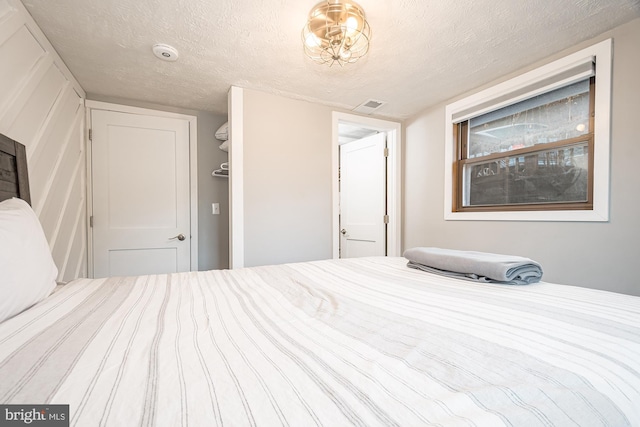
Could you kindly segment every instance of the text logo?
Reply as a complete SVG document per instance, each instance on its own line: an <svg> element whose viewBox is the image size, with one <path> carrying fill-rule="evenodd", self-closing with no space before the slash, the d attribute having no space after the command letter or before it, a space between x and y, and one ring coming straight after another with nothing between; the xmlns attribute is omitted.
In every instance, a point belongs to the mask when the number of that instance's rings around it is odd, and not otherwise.
<svg viewBox="0 0 640 427"><path fill-rule="evenodd" d="M23 405L0 405L0 427L32 426L35 427L69 427L69 405L58 404L52 405L34 405L27 404Z"/></svg>

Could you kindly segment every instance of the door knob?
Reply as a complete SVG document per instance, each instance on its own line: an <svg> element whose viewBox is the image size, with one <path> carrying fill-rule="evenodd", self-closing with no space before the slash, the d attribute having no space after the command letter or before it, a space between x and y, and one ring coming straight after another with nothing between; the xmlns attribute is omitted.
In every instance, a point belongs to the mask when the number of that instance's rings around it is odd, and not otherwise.
<svg viewBox="0 0 640 427"><path fill-rule="evenodd" d="M342 229L340 232L344 235L346 235L347 231L346 229Z"/></svg>
<svg viewBox="0 0 640 427"><path fill-rule="evenodd" d="M178 239L179 241L183 241L185 240L185 236L182 234L178 234L178 235L171 238L169 238L169 240Z"/></svg>

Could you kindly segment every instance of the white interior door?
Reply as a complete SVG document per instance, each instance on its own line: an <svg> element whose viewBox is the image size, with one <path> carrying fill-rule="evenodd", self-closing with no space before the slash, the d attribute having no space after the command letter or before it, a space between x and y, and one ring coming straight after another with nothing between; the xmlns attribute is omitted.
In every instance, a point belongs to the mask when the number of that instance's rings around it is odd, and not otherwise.
<svg viewBox="0 0 640 427"><path fill-rule="evenodd" d="M379 133L362 139L340 145L340 257L345 258L369 256L386 256L386 228L384 218L386 211L386 166L385 149L386 137L385 133Z"/></svg>
<svg viewBox="0 0 640 427"><path fill-rule="evenodd" d="M92 143L91 152L93 211L93 265L94 277L170 273L190 270L190 238L189 135L189 124L187 120L101 110L91 110Z"/></svg>

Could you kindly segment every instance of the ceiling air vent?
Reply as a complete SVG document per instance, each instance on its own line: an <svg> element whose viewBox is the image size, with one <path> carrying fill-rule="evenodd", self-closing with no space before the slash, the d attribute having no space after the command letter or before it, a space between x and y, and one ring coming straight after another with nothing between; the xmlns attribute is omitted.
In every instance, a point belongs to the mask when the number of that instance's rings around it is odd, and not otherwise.
<svg viewBox="0 0 640 427"><path fill-rule="evenodd" d="M386 105L386 102L377 100L369 99L351 111L367 114L371 114L385 105Z"/></svg>

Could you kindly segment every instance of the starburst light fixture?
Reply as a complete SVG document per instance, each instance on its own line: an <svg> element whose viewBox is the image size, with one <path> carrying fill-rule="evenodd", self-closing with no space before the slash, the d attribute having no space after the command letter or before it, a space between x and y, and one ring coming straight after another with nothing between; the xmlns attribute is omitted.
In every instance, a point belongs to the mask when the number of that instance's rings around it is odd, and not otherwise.
<svg viewBox="0 0 640 427"><path fill-rule="evenodd" d="M345 64L355 62L368 52L371 35L371 29L365 17L364 10L357 4L350 0L326 0L314 6L310 12L308 21L302 31L302 37L305 54L313 60L319 63L332 65L337 62L341 66Z"/></svg>

